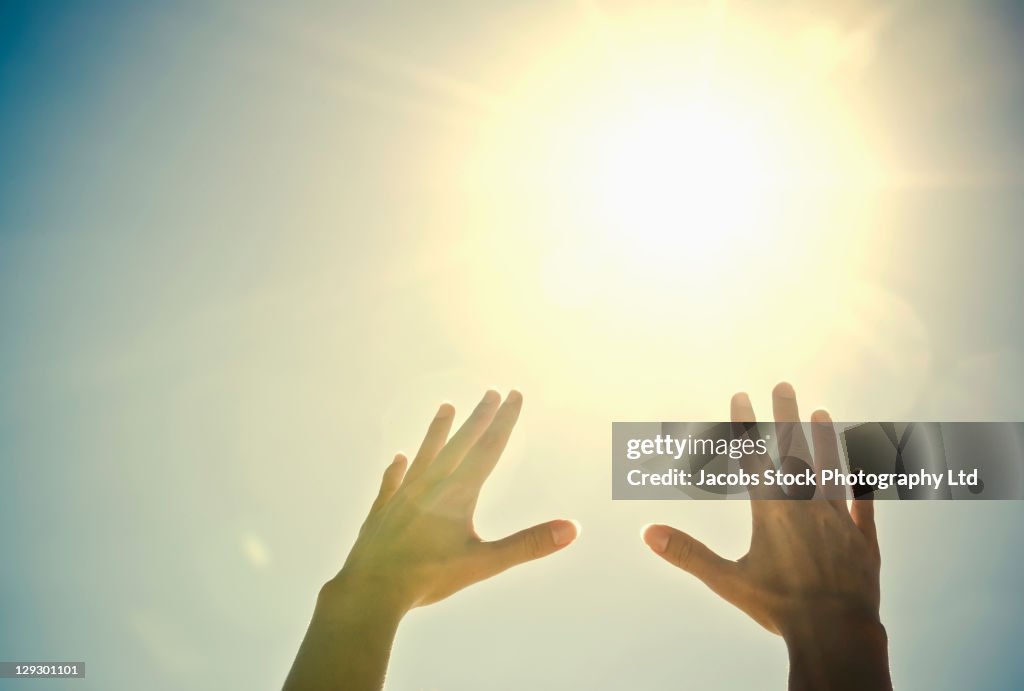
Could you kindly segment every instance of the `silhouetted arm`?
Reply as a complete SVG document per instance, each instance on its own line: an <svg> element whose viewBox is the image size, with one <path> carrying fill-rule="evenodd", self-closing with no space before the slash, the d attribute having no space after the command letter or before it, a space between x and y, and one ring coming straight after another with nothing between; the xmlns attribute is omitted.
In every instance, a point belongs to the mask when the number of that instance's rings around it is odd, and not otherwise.
<svg viewBox="0 0 1024 691"><path fill-rule="evenodd" d="M405 612L397 603L389 600L386 593L377 592L371 587L346 581L342 575L321 590L313 616L284 688L289 690L380 689L383 684L392 645L399 623Z"/></svg>
<svg viewBox="0 0 1024 691"><path fill-rule="evenodd" d="M379 494L340 573L322 588L307 632L284 686L286 691L339 690L378 691L383 683L393 640L402 617L414 607L430 604L520 563L550 555L574 541L578 530L572 521L557 520L537 525L491 543L480 539L472 524L479 491L498 461L517 420L523 398L514 390L499 407L501 396L490 390L459 430L448 439L455 412L451 405L441 405L412 464L399 454L384 473Z"/></svg>
<svg viewBox="0 0 1024 691"><path fill-rule="evenodd" d="M891 689L888 665L887 638L886 631L878 619L877 612L852 610L842 605L833 608L823 606L811 616L796 618L785 625L782 634L787 646L790 661L789 688L794 690L841 689Z"/></svg>

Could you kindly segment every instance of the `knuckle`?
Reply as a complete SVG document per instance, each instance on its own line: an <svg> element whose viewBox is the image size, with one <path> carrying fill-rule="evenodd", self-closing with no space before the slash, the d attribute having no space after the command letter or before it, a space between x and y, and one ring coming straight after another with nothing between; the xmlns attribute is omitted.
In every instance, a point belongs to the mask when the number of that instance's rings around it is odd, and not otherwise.
<svg viewBox="0 0 1024 691"><path fill-rule="evenodd" d="M434 503L442 505L455 505L463 503L471 499L472 495L471 488L459 478L455 477L451 477L438 487L433 495Z"/></svg>
<svg viewBox="0 0 1024 691"><path fill-rule="evenodd" d="M541 557L545 551L537 530L527 530L523 536L521 543L524 555L526 559L535 559Z"/></svg>
<svg viewBox="0 0 1024 691"><path fill-rule="evenodd" d="M681 567L685 568L690 564L693 554L693 541L688 539L681 538L678 536L673 536L670 541L669 550L674 562Z"/></svg>
<svg viewBox="0 0 1024 691"><path fill-rule="evenodd" d="M477 447L477 451L485 453L492 452L501 445L501 434L497 431L492 429L485 433L478 442Z"/></svg>

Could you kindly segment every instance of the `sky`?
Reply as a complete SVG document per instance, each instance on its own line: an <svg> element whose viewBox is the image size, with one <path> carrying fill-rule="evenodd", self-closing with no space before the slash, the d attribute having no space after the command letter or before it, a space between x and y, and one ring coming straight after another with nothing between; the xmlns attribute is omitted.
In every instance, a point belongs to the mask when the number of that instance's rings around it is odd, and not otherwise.
<svg viewBox="0 0 1024 691"><path fill-rule="evenodd" d="M749 541L749 513L741 503L612 502L608 475L612 420L720 420L734 391L746 390L763 413L775 381L792 380L806 411L826 405L838 420L1024 420L1024 337L1018 316L1024 171L1024 14L1015 2L776 3L446 2L428 3L0 2L0 550L0 658L84 660L86 680L32 683L38 689L279 688L300 640L320 585L337 571L394 452L413 449L440 401L466 413L487 387L524 391L521 423L479 506L477 528L488 539L554 517L581 521L579 543L548 560L522 567L407 617L396 642L387 688L432 691L475 689L760 688L786 679L785 646L691 579L650 555L638 536L646 522L670 522L737 558ZM887 504L879 507L883 606L895 684L911 689L1014 689L1024 683L1021 502Z"/></svg>

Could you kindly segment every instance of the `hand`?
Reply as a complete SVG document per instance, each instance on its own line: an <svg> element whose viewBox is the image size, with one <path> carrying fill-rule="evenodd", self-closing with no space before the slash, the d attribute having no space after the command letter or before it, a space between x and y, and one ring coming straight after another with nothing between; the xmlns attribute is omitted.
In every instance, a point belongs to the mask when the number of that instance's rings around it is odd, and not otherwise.
<svg viewBox="0 0 1024 691"><path fill-rule="evenodd" d="M407 458L399 454L385 471L380 490L348 558L336 581L327 586L359 584L402 611L436 602L477 581L487 579L515 565L551 554L573 542L578 530L572 521L557 520L534 526L497 541L484 542L473 527L473 516L481 487L495 467L518 419L523 397L514 390L499 408L500 395L489 390L469 418L446 444L455 411L451 405L442 405L430 426L417 455L406 473Z"/></svg>
<svg viewBox="0 0 1024 691"><path fill-rule="evenodd" d="M513 390L502 404L500 394L489 390L459 430L449 439L455 411L448 403L440 407L411 465L399 454L385 470L378 494L340 573L322 588L310 626L285 685L285 689L380 689L383 680L391 645L400 619L412 608L441 600L469 585L495 575L515 565L552 554L571 543L577 536L577 525L567 520L548 521L493 542L483 541L474 530L473 516L481 487L495 467L518 419L523 397Z"/></svg>
<svg viewBox="0 0 1024 691"><path fill-rule="evenodd" d="M752 537L749 552L736 561L723 558L686 533L664 525L648 526L642 539L665 560L696 576L715 592L770 631L783 636L789 649L791 662L790 688L841 689L890 688L885 632L879 620L879 585L880 557L871 498L855 499L849 509L843 492L811 500L786 499L778 487L751 487ZM783 382L773 392L774 413L784 468L811 459L792 387ZM829 414L821 409L811 416L816 471L840 466L835 432ZM734 423L755 422L754 413L747 395L740 393L732 398L731 416ZM773 467L768 457L752 458L753 473Z"/></svg>

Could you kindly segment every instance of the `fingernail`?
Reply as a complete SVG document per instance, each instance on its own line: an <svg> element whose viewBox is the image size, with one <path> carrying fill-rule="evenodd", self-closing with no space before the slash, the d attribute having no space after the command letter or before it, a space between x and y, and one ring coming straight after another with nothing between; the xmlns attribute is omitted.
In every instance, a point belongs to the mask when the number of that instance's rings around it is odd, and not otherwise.
<svg viewBox="0 0 1024 691"><path fill-rule="evenodd" d="M670 536L667 530L660 526L647 526L643 532L644 541L656 552L660 554L664 553L667 548Z"/></svg>
<svg viewBox="0 0 1024 691"><path fill-rule="evenodd" d="M518 390L512 389L509 393L506 400L511 403L517 404L522 402L522 394Z"/></svg>
<svg viewBox="0 0 1024 691"><path fill-rule="evenodd" d="M579 533L578 524L574 521L564 521L552 525L551 532L553 541L556 546L563 546L571 542Z"/></svg>
<svg viewBox="0 0 1024 691"><path fill-rule="evenodd" d="M501 398L500 394L496 390L491 389L486 391L481 401L482 404L490 405L494 405L499 402L500 402Z"/></svg>
<svg viewBox="0 0 1024 691"><path fill-rule="evenodd" d="M811 419L813 423L823 426L829 426L833 423L828 412L823 410L818 410L813 413Z"/></svg>
<svg viewBox="0 0 1024 691"><path fill-rule="evenodd" d="M449 403L443 403L439 408L435 416L435 419L441 419L452 416L454 413L454 407Z"/></svg>
<svg viewBox="0 0 1024 691"><path fill-rule="evenodd" d="M780 382L775 388L776 395L782 398L789 399L795 399L795 392L791 384L787 382Z"/></svg>

